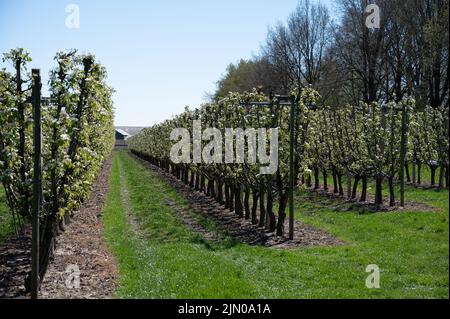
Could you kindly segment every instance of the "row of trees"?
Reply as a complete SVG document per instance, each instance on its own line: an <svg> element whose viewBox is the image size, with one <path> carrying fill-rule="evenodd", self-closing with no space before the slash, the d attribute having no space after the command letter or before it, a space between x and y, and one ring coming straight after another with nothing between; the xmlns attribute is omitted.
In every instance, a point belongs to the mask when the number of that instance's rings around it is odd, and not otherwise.
<svg viewBox="0 0 450 319"><path fill-rule="evenodd" d="M367 198L368 180L373 178L376 182L375 191L375 205L382 205L382 181L388 181L390 207L396 205L394 188L396 180L400 178L400 170L403 164L406 174L406 179L414 184L421 184L421 172L422 164L429 166L431 173L431 185L435 186L435 174L439 167L438 188L448 187L449 150L448 129L449 114L447 108L437 108L427 107L421 111L415 110L415 101L411 98L397 102L390 102L380 107L377 103L365 104L356 107L348 105L341 107L321 107L311 116L310 133L308 148L309 165L313 171L315 189L320 188L319 173L323 173L323 188L328 191L327 174L332 172L334 193L345 194L342 185L342 176L349 173L353 179L353 185L349 191L348 197L356 200L358 183L362 182L362 188L359 200L365 202ZM412 176L409 174L412 166ZM404 144L402 151L402 140Z"/></svg>
<svg viewBox="0 0 450 319"><path fill-rule="evenodd" d="M162 123L146 129L129 140L129 147L134 153L167 170L197 191L203 191L242 218L251 219L251 222L283 236L289 188L289 174L290 110L275 96L266 96L256 90L249 93L229 93L227 97L216 103L208 103L193 111L186 109L184 113ZM297 116L294 121L295 157L294 168L295 184L301 187L311 186L314 178L314 188L320 188L319 173L323 174L323 187L328 190L328 176L333 176L334 192L344 195L343 181L353 182L352 198L356 198L358 182L362 182L361 202L367 200L368 179L377 180L375 204L379 206L383 204L382 187L383 181L388 180L391 205L395 205L394 183L400 176L401 164L408 160L420 167L420 163L428 163L432 168L441 165L440 185L448 181L448 125L445 131L440 130L448 120L448 109L427 107L424 111L415 111L415 101L411 98L387 104L381 107L375 102L358 106L322 107L316 103L320 98L316 90L305 88L297 95L298 89L292 92L291 101L295 104ZM241 158L249 159L255 149L248 147L252 137L246 130L250 128L278 128L278 162L276 174L262 175L260 171L261 164L237 163L195 163L193 156L188 154L188 163L174 163L170 157L172 144L171 133L175 128L187 128L193 138L193 120L200 120L203 128L214 127L222 133L222 137L212 136L202 141L202 146L210 145L210 138L221 145L226 145L225 128L240 128L245 131L242 136L237 133L233 136L234 159L241 152ZM207 152L220 152L219 157L225 155L225 148L216 149L214 142ZM247 143L244 149L237 149L237 141L244 138ZM189 143L190 154L195 145ZM403 159L401 144L404 140ZM279 212L273 212L276 205Z"/></svg>
<svg viewBox="0 0 450 319"><path fill-rule="evenodd" d="M218 88L213 96L216 101L227 95L229 91L238 92L248 91L255 87L259 87L268 95L271 91L287 95L294 87L303 88L311 86L321 94L320 105L357 105L375 102L382 104L392 101L398 102L408 95L416 100L416 108L421 109L428 105L435 108L441 106L448 107L448 98L449 88L448 69L449 27L448 22L449 0L336 0L340 21L334 21L330 16L329 9L324 5L307 0L300 0L298 6L285 23L280 23L270 29L258 56L248 61L244 60L229 66L224 76L218 83ZM380 10L380 19L379 28L367 28L366 21L370 13L365 11L369 3L376 4Z"/></svg>
<svg viewBox="0 0 450 319"><path fill-rule="evenodd" d="M296 88L312 87L320 93L319 105L338 109L347 104L362 109L374 103L387 106L392 102L398 103L410 97L415 99L413 114L423 111L431 117L419 118L411 122L413 131L417 124L428 128L427 133L440 135L428 138L411 132L416 140L407 156L406 177L410 182L421 184L421 167L430 166L432 183L442 187L445 179L446 147L442 142L448 129L449 90L448 68L449 28L448 22L449 0L374 0L336 0L335 4L339 12L339 21L332 20L327 6L308 0L300 0L298 6L285 22L270 28L259 55L248 61L242 60L235 64L231 64L218 84L213 100L218 101L230 91L241 92L257 87L268 95L272 92L287 93ZM377 18L374 12L366 12L368 4L377 4L380 15L378 28L367 27L368 18ZM378 198L381 191L382 176L388 175L379 168L376 190ZM320 167L335 164L318 163L314 170L315 183L317 187ZM358 179L365 185L365 172ZM435 173L440 166L438 181ZM385 113L386 109L380 109L379 114ZM316 146L320 148L320 141L316 141Z"/></svg>
<svg viewBox="0 0 450 319"><path fill-rule="evenodd" d="M40 280L44 277L55 243L55 238L59 230L63 230L65 222L69 221L70 215L86 198L106 156L111 152L114 142L112 90L106 83L106 70L95 59L93 55L80 55L73 51L57 53L55 57L56 66L50 73L49 87L50 97L42 100L41 108L42 128L42 160L43 164L42 187L42 207L40 219L40 256L39 260ZM27 71L27 63L31 61L29 53L22 49L14 49L4 55L3 62L11 64L13 72L8 72L6 68L0 71L0 181L4 188L9 207L17 225L22 225L30 220L31 216L33 189L33 117L31 105L31 88L38 85Z"/></svg>
<svg viewBox="0 0 450 319"><path fill-rule="evenodd" d="M253 92L240 94L231 93L219 102L206 104L193 111L188 109L173 119L146 129L129 140L129 146L132 152L167 170L196 190L204 192L241 217L252 220L252 223L283 235L289 188L289 126L289 108L281 105L276 97L269 98L253 89ZM268 175L261 174L261 162L251 166L247 160L243 163L186 163L174 164L170 157L171 142L170 135L174 128L188 128L192 133L193 120L200 120L203 128L212 127L220 131L224 137L226 128L241 128L246 136L234 134L232 139L233 159L240 153L241 158L248 158L254 155L255 150L249 149L249 136L246 130L250 128L278 128L278 160L276 173ZM299 155L295 164L296 175L302 174L304 167L303 157L305 140L307 134L309 106L314 104L318 97L314 90L303 90L300 95L293 94L299 116L296 118L295 125L297 132L297 149ZM209 151L224 157L226 148L217 149L213 146ZM247 141L243 150L238 150L236 142L239 137ZM274 203L278 201L278 215L274 211ZM266 151L267 143L259 146ZM225 142L216 138L213 141L220 143ZM208 141L202 140L203 146L208 145ZM260 213L257 217L258 205Z"/></svg>

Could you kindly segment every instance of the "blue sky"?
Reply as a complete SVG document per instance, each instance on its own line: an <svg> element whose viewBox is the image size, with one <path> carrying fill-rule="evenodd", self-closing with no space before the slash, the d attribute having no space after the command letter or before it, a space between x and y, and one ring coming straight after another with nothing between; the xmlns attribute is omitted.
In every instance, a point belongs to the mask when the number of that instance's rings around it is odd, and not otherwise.
<svg viewBox="0 0 450 319"><path fill-rule="evenodd" d="M52 0L0 0L0 54L16 47L25 47L33 57L30 67L41 69L44 81L48 81L48 72L54 65L53 56L58 51L75 48L82 52L92 52L108 70L110 85L115 88L116 125L148 126L161 121L181 112L186 104L196 108L203 100L206 92L213 92L217 81L224 72L227 65L242 58L248 58L257 53L266 36L267 29L278 21L284 21L297 5L297 0L146 0L130 0L126 1L112 0L74 0L70 1ZM72 3L80 7L80 29L69 29L65 26L66 6ZM332 0L320 1L332 7Z"/></svg>

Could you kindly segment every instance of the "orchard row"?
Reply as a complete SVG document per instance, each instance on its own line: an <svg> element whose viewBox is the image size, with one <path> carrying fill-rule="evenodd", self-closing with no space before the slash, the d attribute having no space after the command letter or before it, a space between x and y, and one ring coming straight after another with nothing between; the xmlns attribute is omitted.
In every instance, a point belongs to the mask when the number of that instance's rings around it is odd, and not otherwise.
<svg viewBox="0 0 450 319"><path fill-rule="evenodd" d="M56 66L50 73L49 87L50 97L40 98L41 84L35 73L31 74L27 71L27 63L31 61L30 55L24 49L14 49L4 55L3 61L8 68L0 69L0 181L5 190L8 204L16 224L20 226L29 221L32 215L33 185L34 170L36 161L33 146L35 120L32 108L32 92L38 92L37 100L40 104L42 140L42 169L41 188L39 226L39 244L40 250L39 267L40 277L42 281L55 244L55 238L58 232L70 218L74 211L90 195L91 187L105 159L111 152L114 141L112 90L106 83L106 70L95 59L93 55L78 55L76 51L57 53L55 57Z"/></svg>
<svg viewBox="0 0 450 319"><path fill-rule="evenodd" d="M204 192L238 215L280 235L284 232L289 190L290 108L276 96L267 97L255 90L244 94L233 93L216 103L208 103L195 110L186 109L184 113L162 123L146 129L129 140L129 148L136 154L169 171L196 190ZM347 196L354 199L358 196L360 201L367 201L368 180L375 180L375 205L381 207L383 203L382 188L386 180L390 191L390 205L396 205L394 186L403 175L401 171L406 170L406 177L411 180L410 171L411 165L414 183L420 183L421 169L425 164L431 167L433 185L435 181L435 173L439 167L439 188L448 184L448 108L427 108L417 111L413 98L405 99L399 102L390 102L384 105L362 103L358 106L347 105L332 107L319 105L320 95L310 88L292 94L291 101L295 104L294 135L295 146L294 167L295 185L304 188L308 187L321 188L319 175L323 176L322 188L328 191L328 177L332 176L334 193L344 194L347 189ZM249 128L264 129L278 128L278 167L274 174L260 174L261 163L200 163L193 161L175 164L169 155L174 142L170 137L173 129L184 128L193 134L195 121L201 121L202 127L213 127L223 133L229 128L239 128L245 130ZM245 150L245 158L251 150L248 142ZM360 182L361 193L356 193ZM201 147L209 143L203 140ZM234 144L238 142L235 135Z"/></svg>

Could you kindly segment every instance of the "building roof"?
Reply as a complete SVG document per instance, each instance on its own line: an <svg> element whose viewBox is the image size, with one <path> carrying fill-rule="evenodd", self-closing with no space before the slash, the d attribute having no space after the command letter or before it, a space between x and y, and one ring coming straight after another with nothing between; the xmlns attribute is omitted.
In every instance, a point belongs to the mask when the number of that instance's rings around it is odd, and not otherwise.
<svg viewBox="0 0 450 319"><path fill-rule="evenodd" d="M130 134L129 134L123 130L121 129L116 128L115 131L124 136L130 136Z"/></svg>
<svg viewBox="0 0 450 319"><path fill-rule="evenodd" d="M116 132L117 130L120 134L120 130L128 134L125 136L132 136L137 134L146 127L141 127L123 126L116 126Z"/></svg>

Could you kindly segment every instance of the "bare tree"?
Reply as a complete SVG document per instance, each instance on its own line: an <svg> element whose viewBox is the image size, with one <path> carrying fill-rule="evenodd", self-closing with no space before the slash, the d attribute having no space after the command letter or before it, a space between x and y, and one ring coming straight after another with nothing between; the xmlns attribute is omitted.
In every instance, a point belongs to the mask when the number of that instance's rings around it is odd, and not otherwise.
<svg viewBox="0 0 450 319"><path fill-rule="evenodd" d="M366 21L367 15L365 10L368 3L364 0L340 0L339 4L343 12L343 20L335 35L335 54L340 55L339 64L339 71L347 80L352 82L352 90L359 97L358 101L362 100L368 103L380 100L380 87L384 80L385 72L386 54L385 56L387 27L389 15L383 13L390 12L387 8L388 0L378 1L382 13L379 29L369 29L366 25Z"/></svg>
<svg viewBox="0 0 450 319"><path fill-rule="evenodd" d="M332 38L331 28L332 24L327 8L320 4L311 4L309 0L301 0L295 11L289 17L286 26L280 23L274 28L269 30L265 47L263 49L263 53L272 64L275 65L279 72L287 74L291 86L295 86L300 89L306 86L312 86L317 88L322 76L322 71L323 57L326 49L330 43Z"/></svg>

